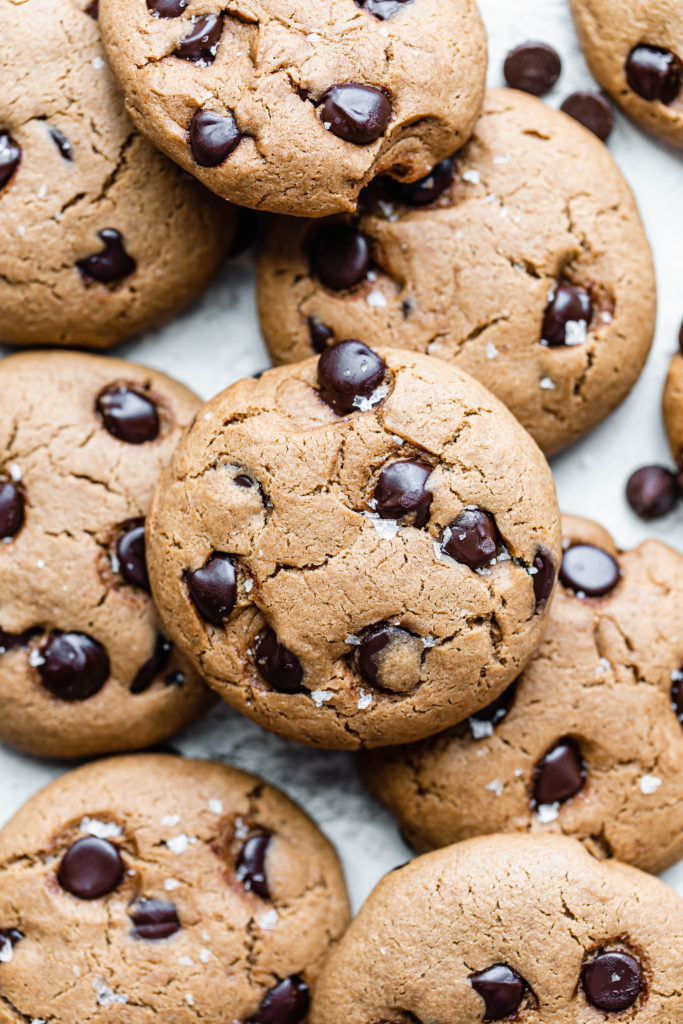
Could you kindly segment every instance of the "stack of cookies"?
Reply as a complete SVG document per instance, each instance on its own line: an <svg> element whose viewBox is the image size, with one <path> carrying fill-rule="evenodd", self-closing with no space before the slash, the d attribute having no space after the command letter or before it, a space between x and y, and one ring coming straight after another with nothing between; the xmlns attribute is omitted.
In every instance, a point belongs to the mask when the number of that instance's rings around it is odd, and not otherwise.
<svg viewBox="0 0 683 1024"><path fill-rule="evenodd" d="M247 0L0 0L0 24L15 61L0 98L0 217L6 242L0 275L1 339L16 346L56 346L0 359L0 739L35 758L98 759L67 772L31 799L0 831L0 1024L473 1024L478 1021L683 1023L683 901L654 876L683 858L683 555L654 539L625 552L598 522L561 515L548 458L591 430L624 400L644 367L654 336L657 294L652 255L632 192L599 136L536 97L558 77L557 54L536 44L514 50L507 75L526 90L486 90L486 35L474 0ZM356 751L364 784L390 809L418 856L383 879L353 922L338 854L306 813L266 781L226 765L171 756L159 748L220 699L269 731L308 747ZM226 256L245 248L256 232L252 211L271 213L257 266L259 319L275 368L235 383L206 403L168 375L122 359L63 349L105 349L169 318L200 296ZM609 3L572 1L573 14L595 78L630 114L676 144L683 143L683 14L678 3L636 4L618 18ZM683 358L671 365L663 406L683 489ZM565 106L604 137L606 98L584 94Z"/></svg>

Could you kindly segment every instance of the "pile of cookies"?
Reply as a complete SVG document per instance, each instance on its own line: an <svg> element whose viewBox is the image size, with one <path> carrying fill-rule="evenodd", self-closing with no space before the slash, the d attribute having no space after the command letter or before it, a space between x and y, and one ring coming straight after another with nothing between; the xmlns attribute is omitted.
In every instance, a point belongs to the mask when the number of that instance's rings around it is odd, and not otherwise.
<svg viewBox="0 0 683 1024"><path fill-rule="evenodd" d="M0 739L35 757L96 760L63 774L0 828L0 1024L470 1024L478 1021L683 1023L683 901L654 876L683 857L683 555L654 540L624 552L598 523L560 514L548 457L593 429L623 401L642 371L654 337L657 295L652 255L633 195L605 145L614 111L602 93L573 94L557 113L537 98L558 79L559 56L540 43L516 47L505 66L511 89L486 91L486 35L474 0L254 0L1 0L0 26L17 60L0 97L0 219L6 240L0 282L4 342L52 347L0 359ZM172 756L157 749L219 699L268 730L307 746L358 751L361 775L420 855L383 879L353 922L337 853L303 811L267 782L228 766ZM275 368L236 383L205 404L176 379L121 359L63 349L104 349L172 316L200 295L226 256L243 248L255 231L252 210L272 213L258 260L259 316ZM675 144L683 144L683 14L678 3L634 3L616 19L610 2L571 0L575 21L595 78L628 113ZM631 493L645 516L674 503L683 484L683 357L672 363L663 406L680 480L645 469Z"/></svg>

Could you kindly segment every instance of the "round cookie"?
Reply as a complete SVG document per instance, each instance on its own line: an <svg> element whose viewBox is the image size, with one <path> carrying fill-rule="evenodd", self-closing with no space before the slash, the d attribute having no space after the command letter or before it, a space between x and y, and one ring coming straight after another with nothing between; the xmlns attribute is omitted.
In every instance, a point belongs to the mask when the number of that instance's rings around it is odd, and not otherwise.
<svg viewBox="0 0 683 1024"><path fill-rule="evenodd" d="M483 99L487 60L485 31L474 0L329 0L322 8L318 0L257 0L248 7L205 0L100 0L100 19L107 53L137 127L158 147L217 194L247 207L312 217L354 210L362 187L381 172L409 182L420 177L471 135Z"/></svg>
<svg viewBox="0 0 683 1024"><path fill-rule="evenodd" d="M366 783L397 817L407 839L422 851L480 834L498 832L560 832L580 838L596 855L614 857L648 871L661 872L683 857L683 556L658 541L648 541L632 551L618 552L609 534L590 521L567 517L564 521L565 554L558 589L548 616L545 639L523 674L498 701L457 728L416 745L366 755L363 766Z"/></svg>
<svg viewBox="0 0 683 1024"><path fill-rule="evenodd" d="M166 1021L176 1023L302 1024L307 1016L311 987L328 952L347 926L349 911L343 875L334 850L305 813L280 792L258 778L219 764L157 755L139 755L100 761L65 775L32 798L0 832L0 1019L4 1024L48 1019L55 1024Z"/></svg>
<svg viewBox="0 0 683 1024"><path fill-rule="evenodd" d="M272 731L308 744L332 748L375 746L420 738L463 719L498 696L527 663L540 640L560 554L558 512L550 469L531 438L495 398L469 377L431 357L402 351L374 350L350 339L307 361L237 383L207 404L179 447L156 492L149 518L149 562L153 591L168 634L227 703Z"/></svg>
<svg viewBox="0 0 683 1024"><path fill-rule="evenodd" d="M599 83L627 113L644 127L677 146L683 146L683 11L679 0L570 0L570 5L585 57L593 75Z"/></svg>
<svg viewBox="0 0 683 1024"><path fill-rule="evenodd" d="M272 225L259 265L259 310L263 332L275 363L298 361L335 338L360 337L370 345L393 345L436 355L472 374L503 400L548 454L587 433L623 400L640 373L653 339L656 309L656 286L651 254L631 191L604 145L578 123L525 93L491 90L471 143L417 186L398 188L385 180L367 193L360 217L344 226L279 220Z"/></svg>
<svg viewBox="0 0 683 1024"><path fill-rule="evenodd" d="M76 353L34 352L0 359L0 587L0 739L37 755L80 757L147 746L166 738L208 706L208 692L188 662L165 637L150 595L145 562L145 519L155 484L180 435L198 408L199 400L183 386L164 375L129 362Z"/></svg>
<svg viewBox="0 0 683 1024"><path fill-rule="evenodd" d="M595 859L573 839L555 836L509 836L480 837L419 858L385 877L370 896L325 967L314 995L310 1024L474 1024L483 1020L532 1021L542 1024L594 1024L608 1020L656 1024L683 1023L683 997L680 984L680 952L683 942L683 901L661 881L631 867Z"/></svg>
<svg viewBox="0 0 683 1024"><path fill-rule="evenodd" d="M0 279L1 340L15 345L60 345L105 348L168 318L198 297L231 247L236 228L236 213L188 178L135 131L105 60L93 9L85 0L27 0L0 4L0 30L8 57L0 105L0 231L4 240L2 275Z"/></svg>
<svg viewBox="0 0 683 1024"><path fill-rule="evenodd" d="M673 357L668 373L663 396L663 413L665 426L672 452L680 472L683 468L683 351Z"/></svg>

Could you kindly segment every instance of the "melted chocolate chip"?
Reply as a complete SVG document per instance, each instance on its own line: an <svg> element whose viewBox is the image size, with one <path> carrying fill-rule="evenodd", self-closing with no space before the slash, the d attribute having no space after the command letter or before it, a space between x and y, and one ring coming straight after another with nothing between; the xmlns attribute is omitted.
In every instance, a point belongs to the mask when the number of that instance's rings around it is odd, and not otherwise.
<svg viewBox="0 0 683 1024"><path fill-rule="evenodd" d="M100 691L109 678L110 670L109 658L104 648L88 635L75 632L52 631L38 649L39 658L35 664L43 686L60 699L67 701L76 701L88 699Z"/></svg>
<svg viewBox="0 0 683 1024"><path fill-rule="evenodd" d="M391 118L392 108L390 100L381 89L352 82L333 86L327 93L321 105L320 116L324 126L336 136L346 141L359 145L370 144L383 135Z"/></svg>
<svg viewBox="0 0 683 1024"><path fill-rule="evenodd" d="M99 12L99 0L92 0L85 8L85 13L87 14L95 20L98 20Z"/></svg>
<svg viewBox="0 0 683 1024"><path fill-rule="evenodd" d="M670 104L678 97L683 79L683 63L671 50L641 43L632 50L627 60L626 69L628 84L637 95L648 101L659 101L665 104Z"/></svg>
<svg viewBox="0 0 683 1024"><path fill-rule="evenodd" d="M223 14L209 14L195 22L189 34L180 41L174 55L179 58L204 65L212 64L214 62L223 27Z"/></svg>
<svg viewBox="0 0 683 1024"><path fill-rule="evenodd" d="M371 686L394 692L410 692L419 684L424 646L420 638L400 627L387 624L382 624L372 628L364 634L359 645L356 649L356 666L362 678Z"/></svg>
<svg viewBox="0 0 683 1024"><path fill-rule="evenodd" d="M484 1021L491 1021L502 1020L513 1015L517 1011L528 988L527 982L517 971L505 964L495 964L484 970L470 975L468 980L473 989L483 998L485 1006Z"/></svg>
<svg viewBox="0 0 683 1024"><path fill-rule="evenodd" d="M31 640L36 636L40 634L41 630L33 628L18 634L13 634L0 629L0 655L12 650L28 646Z"/></svg>
<svg viewBox="0 0 683 1024"><path fill-rule="evenodd" d="M262 832L250 836L245 842L240 852L236 867L236 877L244 886L247 891L252 891L264 899L270 899L270 894L266 871L266 858L272 837L270 833Z"/></svg>
<svg viewBox="0 0 683 1024"><path fill-rule="evenodd" d="M635 1003L643 989L643 976L641 966L633 956L622 950L601 951L583 967L581 977L584 992L589 1003L604 1012L618 1012L626 1010Z"/></svg>
<svg viewBox="0 0 683 1024"><path fill-rule="evenodd" d="M504 73L507 84L511 87L538 96L546 94L556 83L561 73L562 67L561 59L553 47L543 43L528 42L515 47L507 56L504 66Z"/></svg>
<svg viewBox="0 0 683 1024"><path fill-rule="evenodd" d="M495 700L469 717L468 721L472 735L476 739L481 739L493 734L494 729L507 717L515 697L517 685L516 680Z"/></svg>
<svg viewBox="0 0 683 1024"><path fill-rule="evenodd" d="M23 526L25 515L25 504L23 494L18 484L11 479L0 477L0 540L7 540L15 536Z"/></svg>
<svg viewBox="0 0 683 1024"><path fill-rule="evenodd" d="M546 753L536 766L533 783L533 797L536 806L563 803L575 796L584 786L586 779L586 767L579 748L574 740L566 738L561 740Z"/></svg>
<svg viewBox="0 0 683 1024"><path fill-rule="evenodd" d="M97 233L105 248L100 252L77 261L76 265L83 276L87 279L107 284L116 282L132 274L136 269L136 262L126 251L122 235L116 229L106 228Z"/></svg>
<svg viewBox="0 0 683 1024"><path fill-rule="evenodd" d="M187 7L189 0L147 0L147 6L149 11L155 16L162 18L174 18L180 16Z"/></svg>
<svg viewBox="0 0 683 1024"><path fill-rule="evenodd" d="M130 687L130 692L136 695L146 691L167 666L172 650L172 645L160 632L156 637L154 649L150 657L138 671Z"/></svg>
<svg viewBox="0 0 683 1024"><path fill-rule="evenodd" d="M266 994L257 1013L248 1019L247 1024L302 1024L308 1013L310 1002L309 988L299 976L293 976L280 982Z"/></svg>
<svg viewBox="0 0 683 1024"><path fill-rule="evenodd" d="M94 837L86 837L75 842L64 855L58 871L58 880L62 888L81 899L95 899L112 892L119 884L123 876L125 867L118 849L111 843L103 839Z"/></svg>
<svg viewBox="0 0 683 1024"><path fill-rule="evenodd" d="M552 557L546 552L540 550L534 558L533 563L533 567L536 571L533 577L533 586L537 609L544 607L552 591L556 576L556 570Z"/></svg>
<svg viewBox="0 0 683 1024"><path fill-rule="evenodd" d="M308 321L310 343L313 350L318 354L322 354L330 343L334 341L334 334L332 330L315 317L308 317Z"/></svg>
<svg viewBox="0 0 683 1024"><path fill-rule="evenodd" d="M325 351L319 358L317 374L321 397L339 415L347 414L363 406L363 400L370 400L372 395L380 386L386 374L386 365L378 354L360 341L346 340L329 347Z"/></svg>
<svg viewBox="0 0 683 1024"><path fill-rule="evenodd" d="M449 525L444 534L443 550L452 558L474 570L482 567L491 562L497 553L500 541L499 534L494 517L488 512L477 509L464 509Z"/></svg>
<svg viewBox="0 0 683 1024"><path fill-rule="evenodd" d="M19 146L7 131L0 130L0 189L4 188L9 182L13 176L19 165L21 160L21 150Z"/></svg>
<svg viewBox="0 0 683 1024"><path fill-rule="evenodd" d="M150 593L150 587L145 554L145 522L139 520L127 525L116 541L116 554L119 566L119 572L126 582Z"/></svg>
<svg viewBox="0 0 683 1024"><path fill-rule="evenodd" d="M671 512L677 503L679 496L678 484L676 475L664 466L653 465L643 467L635 471L628 480L626 491L626 497L633 511L641 518L647 521L660 518Z"/></svg>
<svg viewBox="0 0 683 1024"><path fill-rule="evenodd" d="M4 952L9 944L12 949L24 938L24 934L16 928L11 928L9 929L0 929L0 962L9 958L7 957L2 958L2 952Z"/></svg>
<svg viewBox="0 0 683 1024"><path fill-rule="evenodd" d="M561 110L580 123L603 141L607 140L613 130L615 119L613 107L607 97L600 93L593 91L578 91L567 97L561 106Z"/></svg>
<svg viewBox="0 0 683 1024"><path fill-rule="evenodd" d="M675 674L671 692L671 696L673 709L682 726L683 726L683 672L680 671Z"/></svg>
<svg viewBox="0 0 683 1024"><path fill-rule="evenodd" d="M272 689L284 694L294 694L302 692L301 685L303 678L303 670L300 662L296 655L280 644L274 631L269 628L257 642L255 653L256 666L262 677Z"/></svg>
<svg viewBox="0 0 683 1024"><path fill-rule="evenodd" d="M233 610L237 599L237 577L235 563L231 556L224 553L214 552L203 566L195 570L188 570L183 574L191 598L203 620L215 626L222 626Z"/></svg>
<svg viewBox="0 0 683 1024"><path fill-rule="evenodd" d="M542 341L549 346L573 345L582 343L593 316L593 305L591 297L585 290L578 288L566 281L560 281L557 285L545 313L543 325Z"/></svg>
<svg viewBox="0 0 683 1024"><path fill-rule="evenodd" d="M560 580L563 585L581 595L589 597L603 597L616 587L620 578L620 569L614 558L601 548L588 544L579 543L572 545L565 550L560 571Z"/></svg>
<svg viewBox="0 0 683 1024"><path fill-rule="evenodd" d="M132 908L129 913L134 926L132 930L133 936L138 939L154 941L165 939L177 932L181 926L176 906L171 902L163 900L142 898Z"/></svg>
<svg viewBox="0 0 683 1024"><path fill-rule="evenodd" d="M155 440L159 436L160 422L156 405L148 396L134 386L122 384L112 384L102 391L96 400L96 408L102 419L106 430L115 438L128 444L141 444Z"/></svg>
<svg viewBox="0 0 683 1024"><path fill-rule="evenodd" d="M419 207L427 206L434 202L451 187L455 176L455 164L453 156L438 162L429 174L414 183L408 184L388 179L390 191L398 201L408 206Z"/></svg>
<svg viewBox="0 0 683 1024"><path fill-rule="evenodd" d="M387 20L392 17L403 7L412 2L412 0L356 0L357 5L362 7L380 20Z"/></svg>
<svg viewBox="0 0 683 1024"><path fill-rule="evenodd" d="M426 485L432 471L431 466L413 461L406 460L390 464L382 470L375 488L371 506L381 518L399 520L406 516L413 516L412 522L415 527L422 528L428 522L433 495Z"/></svg>
<svg viewBox="0 0 683 1024"><path fill-rule="evenodd" d="M223 115L214 111L201 109L194 114L189 125L189 142L192 153L197 164L204 167L214 167L220 165L236 149L243 136L238 130L233 114Z"/></svg>
<svg viewBox="0 0 683 1024"><path fill-rule="evenodd" d="M311 245L309 262L311 273L318 278L324 286L334 291L344 291L352 288L364 280L370 268L371 262L370 246L368 238L361 232L352 226L342 223L335 223L318 230Z"/></svg>
<svg viewBox="0 0 683 1024"><path fill-rule="evenodd" d="M51 127L49 130L50 135L61 155L66 161L71 162L73 161L73 150L71 144L68 139L64 136L60 130L55 127Z"/></svg>

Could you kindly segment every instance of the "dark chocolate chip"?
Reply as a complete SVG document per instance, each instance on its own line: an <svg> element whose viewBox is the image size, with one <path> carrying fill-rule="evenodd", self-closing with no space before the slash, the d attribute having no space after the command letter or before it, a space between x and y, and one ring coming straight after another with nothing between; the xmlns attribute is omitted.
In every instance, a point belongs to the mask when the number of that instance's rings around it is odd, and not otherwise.
<svg viewBox="0 0 683 1024"><path fill-rule="evenodd" d="M412 2L412 0L356 0L357 4L381 20L387 20L393 16L403 7Z"/></svg>
<svg viewBox="0 0 683 1024"><path fill-rule="evenodd" d="M464 509L449 525L444 533L443 549L451 558L473 569L478 569L491 562L498 552L500 538L494 517L487 511L476 509Z"/></svg>
<svg viewBox="0 0 683 1024"><path fill-rule="evenodd" d="M538 96L546 94L556 83L561 73L562 67L561 59L555 49L548 44L537 42L528 42L515 47L507 56L504 66L504 73L507 84L511 87Z"/></svg>
<svg viewBox="0 0 683 1024"><path fill-rule="evenodd" d="M0 477L0 540L7 540L15 536L23 526L25 515L25 503L22 491L18 484L9 478Z"/></svg>
<svg viewBox="0 0 683 1024"><path fill-rule="evenodd" d="M247 1024L302 1024L308 1013L310 1002L309 988L299 976L293 976L280 982L266 994L257 1013L248 1019Z"/></svg>
<svg viewBox="0 0 683 1024"><path fill-rule="evenodd" d="M308 317L309 338L312 349L318 354L322 354L329 345L334 339L334 332L316 317Z"/></svg>
<svg viewBox="0 0 683 1024"><path fill-rule="evenodd" d="M75 263L83 276L87 279L107 284L116 282L132 274L136 269L136 262L126 251L123 237L117 229L107 228L98 232L98 236L104 245L104 249L100 252L79 260Z"/></svg>
<svg viewBox="0 0 683 1024"><path fill-rule="evenodd" d="M185 673L179 670L174 670L167 674L164 681L167 686L174 686L181 688L184 686L186 679Z"/></svg>
<svg viewBox="0 0 683 1024"><path fill-rule="evenodd" d="M677 671L674 675L674 679L671 692L672 706L682 726L683 724L683 671Z"/></svg>
<svg viewBox="0 0 683 1024"><path fill-rule="evenodd" d="M186 8L188 4L189 0L147 0L147 6L149 11L155 16L162 18L172 18L179 17Z"/></svg>
<svg viewBox="0 0 683 1024"><path fill-rule="evenodd" d="M388 624L381 624L372 628L365 633L356 649L356 666L361 676L369 685L394 692L409 692L419 685L424 645L421 639L403 628Z"/></svg>
<svg viewBox="0 0 683 1024"><path fill-rule="evenodd" d="M603 1012L618 1012L626 1010L635 1003L643 989L643 973L640 965L634 957L623 950L606 950L600 952L591 960L583 966L581 977L584 992L589 1003Z"/></svg>
<svg viewBox="0 0 683 1024"><path fill-rule="evenodd" d="M49 132L51 137L62 157L69 162L73 162L73 151L71 143L69 141L57 127L50 127Z"/></svg>
<svg viewBox="0 0 683 1024"><path fill-rule="evenodd" d="M168 663L171 655L172 645L162 634L158 632L153 651L150 657L138 671L130 687L130 692L136 695L148 690L157 677L161 675Z"/></svg>
<svg viewBox="0 0 683 1024"><path fill-rule="evenodd" d="M300 662L296 655L280 644L274 631L269 627L256 644L255 655L256 666L263 679L276 691L285 694L294 694L302 692L301 685L303 678L303 670Z"/></svg>
<svg viewBox="0 0 683 1024"><path fill-rule="evenodd" d="M106 430L117 439L130 444L140 444L153 441L159 436L160 423L157 408L153 400L134 386L122 384L112 384L102 391L97 399L96 408L102 419Z"/></svg>
<svg viewBox="0 0 683 1024"><path fill-rule="evenodd" d="M309 262L311 273L318 278L324 286L334 291L342 291L350 289L364 280L371 266L371 257L369 239L353 226L342 223L333 223L317 231L311 245Z"/></svg>
<svg viewBox="0 0 683 1024"><path fill-rule="evenodd" d="M667 49L642 43L634 48L627 59L626 71L629 87L642 98L649 101L659 101L665 104L670 104L678 97L683 79L683 64L676 54Z"/></svg>
<svg viewBox="0 0 683 1024"><path fill-rule="evenodd" d="M194 570L185 570L184 577L190 596L201 617L207 622L215 626L222 626L233 610L237 599L237 578L235 562L231 556L225 553L214 552L202 567Z"/></svg>
<svg viewBox="0 0 683 1024"><path fill-rule="evenodd" d="M398 520L406 516L413 516L412 522L415 527L423 527L428 523L433 495L427 488L427 483L432 471L430 466L414 461L406 460L389 464L382 470L374 491L371 507L381 518Z"/></svg>
<svg viewBox="0 0 683 1024"><path fill-rule="evenodd" d="M252 891L264 899L270 899L270 894L266 870L266 858L272 837L270 833L262 832L251 835L247 838L240 852L236 867L236 876L247 891Z"/></svg>
<svg viewBox="0 0 683 1024"><path fill-rule="evenodd" d="M16 928L0 929L0 962L5 962L11 957L7 956L3 957L2 955L5 951L9 952L8 947L12 949L24 938L24 934Z"/></svg>
<svg viewBox="0 0 683 1024"><path fill-rule="evenodd" d="M34 662L44 687L63 701L76 701L88 699L100 691L109 678L110 665L108 656L103 646L86 634L75 632L52 631L38 649L39 658Z"/></svg>
<svg viewBox="0 0 683 1024"><path fill-rule="evenodd" d="M560 571L560 580L563 585L579 594L591 597L600 597L606 595L616 587L620 578L620 569L615 559L608 553L602 549L590 544L578 543L572 545L565 550Z"/></svg>
<svg viewBox="0 0 683 1024"><path fill-rule="evenodd" d="M589 293L565 281L560 281L555 288L545 313L542 332L542 341L549 346L575 345L585 341L585 332L591 323L593 315L593 303Z"/></svg>
<svg viewBox="0 0 683 1024"><path fill-rule="evenodd" d="M189 142L192 153L197 164L204 167L217 167L236 149L243 136L238 130L233 114L223 115L215 111L200 109L193 116L189 125Z"/></svg>
<svg viewBox="0 0 683 1024"><path fill-rule="evenodd" d="M150 586L146 563L145 536L145 522L138 520L127 525L116 541L116 554L120 573L126 582L149 592Z"/></svg>
<svg viewBox="0 0 683 1024"><path fill-rule="evenodd" d="M379 355L360 341L352 340L345 340L328 347L319 358L317 374L321 397L341 416L364 406L364 400L369 401L384 379L386 372L386 365Z"/></svg>
<svg viewBox="0 0 683 1024"><path fill-rule="evenodd" d="M542 608L546 603L552 591L556 576L556 570L552 557L546 552L540 550L534 558L533 563L533 567L536 571L533 575L533 586L537 609Z"/></svg>
<svg viewBox="0 0 683 1024"><path fill-rule="evenodd" d="M217 50L223 27L223 14L210 14L194 22L191 32L180 41L174 55L182 59L205 65L211 64L215 59Z"/></svg>
<svg viewBox="0 0 683 1024"><path fill-rule="evenodd" d="M660 518L671 512L677 503L679 495L677 476L666 467L655 465L643 467L635 471L628 480L626 491L627 500L635 513L644 520L652 520Z"/></svg>
<svg viewBox="0 0 683 1024"><path fill-rule="evenodd" d="M485 1006L484 1021L491 1021L502 1020L516 1013L528 988L527 982L517 971L505 964L495 964L484 970L470 975L468 980L473 989L483 998Z"/></svg>
<svg viewBox="0 0 683 1024"><path fill-rule="evenodd" d="M0 629L0 654L4 654L12 650L27 647L32 639L41 633L41 629L33 628L18 634L10 633Z"/></svg>
<svg viewBox="0 0 683 1024"><path fill-rule="evenodd" d="M92 0L85 8L85 13L87 14L95 20L98 20L99 12L99 0Z"/></svg>
<svg viewBox="0 0 683 1024"><path fill-rule="evenodd" d="M580 123L604 142L608 139L613 129L615 120L614 110L609 100L601 93L593 91L578 91L567 97L561 107L562 111Z"/></svg>
<svg viewBox="0 0 683 1024"><path fill-rule="evenodd" d="M421 207L429 205L434 202L446 191L450 188L454 180L455 172L455 163L453 157L449 157L436 164L430 173L416 182L409 184L388 179L390 191L397 200L403 204L415 207Z"/></svg>
<svg viewBox="0 0 683 1024"><path fill-rule="evenodd" d="M236 485L244 489L248 489L254 487L254 481L249 477L243 474L240 474L233 479Z"/></svg>
<svg viewBox="0 0 683 1024"><path fill-rule="evenodd" d="M536 806L563 803L575 796L584 786L586 779L586 767L577 744L573 739L564 738L552 747L537 764L534 774L533 785L533 797Z"/></svg>
<svg viewBox="0 0 683 1024"><path fill-rule="evenodd" d="M125 866L116 846L104 839L89 836L79 840L72 845L63 857L58 872L58 880L62 888L81 899L95 899L112 892L120 883L124 874Z"/></svg>
<svg viewBox="0 0 683 1024"><path fill-rule="evenodd" d="M6 130L0 130L0 189L4 188L9 182L13 176L19 165L21 160L21 150L19 146L12 137Z"/></svg>
<svg viewBox="0 0 683 1024"><path fill-rule="evenodd" d="M181 926L176 906L171 902L164 900L142 898L133 906L129 912L133 925L132 933L135 938L152 941L164 939L176 933Z"/></svg>
<svg viewBox="0 0 683 1024"><path fill-rule="evenodd" d="M515 696L517 685L516 680L495 700L469 717L468 722L474 739L480 739L492 734L496 726L500 724L507 716L511 708Z"/></svg>
<svg viewBox="0 0 683 1024"><path fill-rule="evenodd" d="M320 109L320 116L324 126L340 139L359 145L370 144L383 135L391 118L392 108L390 100L381 89L352 82L333 86L326 94Z"/></svg>

